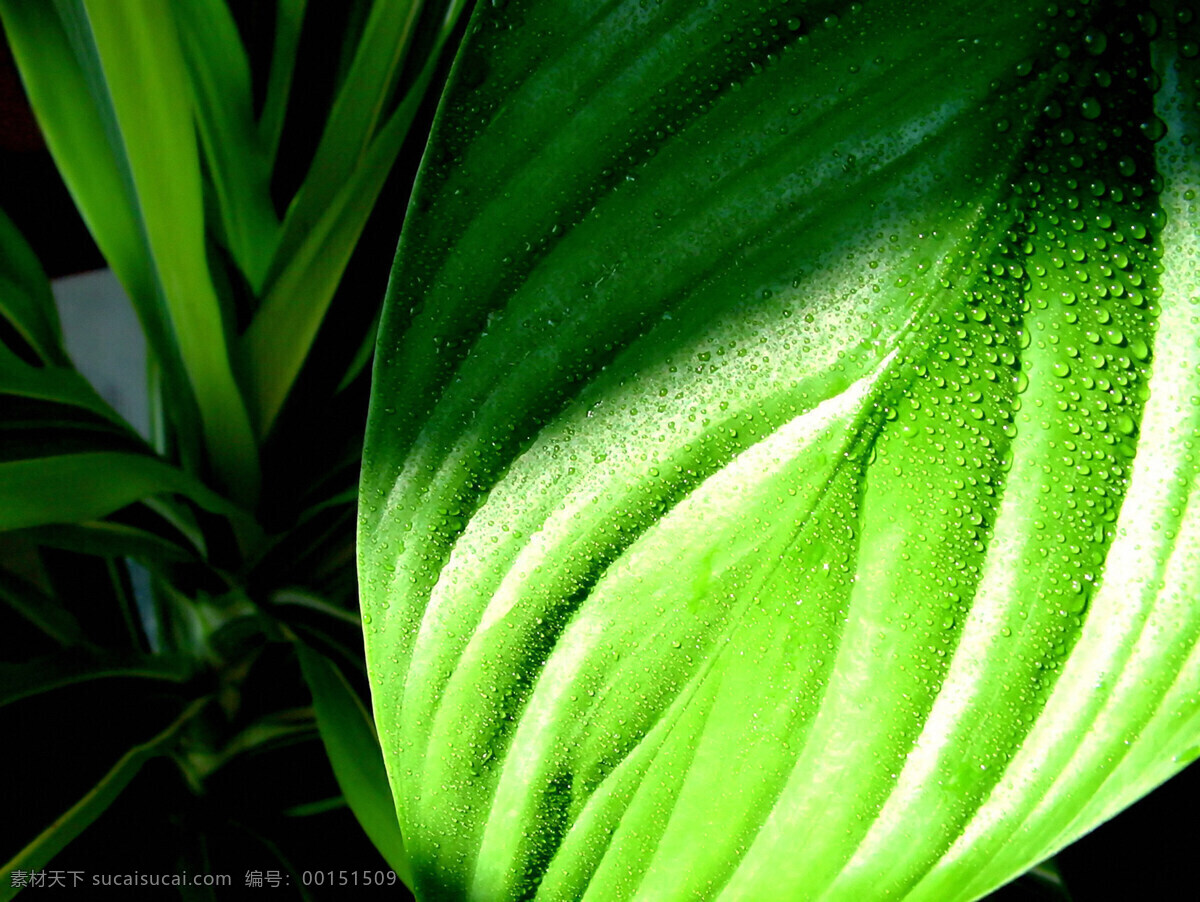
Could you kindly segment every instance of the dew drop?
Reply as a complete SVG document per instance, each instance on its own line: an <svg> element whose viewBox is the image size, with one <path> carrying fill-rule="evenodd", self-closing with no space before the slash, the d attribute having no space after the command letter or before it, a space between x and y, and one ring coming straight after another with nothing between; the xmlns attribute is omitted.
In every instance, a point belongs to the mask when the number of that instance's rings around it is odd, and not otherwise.
<svg viewBox="0 0 1200 902"><path fill-rule="evenodd" d="M1084 40L1085 49L1090 55L1097 56L1103 54L1107 46L1107 37L1103 32L1096 28L1091 28L1085 33Z"/></svg>
<svg viewBox="0 0 1200 902"><path fill-rule="evenodd" d="M1160 140L1165 136L1167 129L1165 123L1157 116L1152 115L1139 124L1139 129L1143 136L1152 142L1156 142Z"/></svg>

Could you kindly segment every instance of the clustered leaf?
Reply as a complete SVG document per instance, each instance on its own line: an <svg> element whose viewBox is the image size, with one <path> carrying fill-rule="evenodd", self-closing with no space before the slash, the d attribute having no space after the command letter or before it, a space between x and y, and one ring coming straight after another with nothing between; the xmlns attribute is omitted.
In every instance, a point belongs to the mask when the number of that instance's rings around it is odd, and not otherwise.
<svg viewBox="0 0 1200 902"><path fill-rule="evenodd" d="M0 875L0 899L10 898L122 796L125 823L141 823L145 832L120 838L153 869L157 849L199 872L228 866L210 854L232 833L241 850L248 835L290 873L286 849L305 828L292 819L349 807L393 868L390 884L409 879L378 744L365 708L353 561L354 511L369 361L388 260L370 251L381 235L389 255L402 209L381 210L380 197L405 195L466 0L357 0L344 4L309 4L304 0L124 2L0 0L0 22L46 146L91 235L133 306L145 340L148 384L150 435L139 435L75 368L66 348L110 340L106 330L63 338L49 280L16 226L0 212L0 632L0 703L18 721L36 706L53 728L19 742L9 793L15 807ZM288 799L279 799L264 772L295 772ZM55 791L31 800L25 788L53 780ZM168 758L174 765L137 776L153 758ZM96 830L84 841L95 849L113 831ZM323 739L329 761L310 753Z"/></svg>

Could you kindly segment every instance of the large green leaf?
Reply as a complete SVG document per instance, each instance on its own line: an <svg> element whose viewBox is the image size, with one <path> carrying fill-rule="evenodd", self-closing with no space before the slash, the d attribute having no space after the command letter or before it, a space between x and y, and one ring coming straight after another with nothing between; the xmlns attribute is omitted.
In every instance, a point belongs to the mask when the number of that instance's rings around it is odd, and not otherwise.
<svg viewBox="0 0 1200 902"><path fill-rule="evenodd" d="M380 334L361 500L360 577L376 717L419 896L432 899L972 899L1064 846L1180 769L1200 751L1200 520L1193 500L1200 481L1200 360L1196 23L1187 9L1122 3L758 3L513 0L479 7L442 108L404 231Z"/></svg>

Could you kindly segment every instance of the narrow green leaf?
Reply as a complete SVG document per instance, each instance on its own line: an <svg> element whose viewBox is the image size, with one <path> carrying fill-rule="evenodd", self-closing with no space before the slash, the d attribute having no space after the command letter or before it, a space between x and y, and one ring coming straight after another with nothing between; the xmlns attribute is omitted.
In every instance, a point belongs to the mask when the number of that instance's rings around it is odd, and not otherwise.
<svg viewBox="0 0 1200 902"><path fill-rule="evenodd" d="M0 316L4 317L38 355L43 363L62 366L68 363L63 347L61 328L49 283L36 256L10 219L0 209Z"/></svg>
<svg viewBox="0 0 1200 902"><path fill-rule="evenodd" d="M1072 896L1054 858L1049 858L1024 873L1018 886L1022 885L1035 888L1033 891L1038 893L1038 897L1052 898L1062 900L1066 902L1072 902Z"/></svg>
<svg viewBox="0 0 1200 902"><path fill-rule="evenodd" d="M109 421L120 431L133 437L133 431L121 416L98 394L89 382L76 370L56 365L34 367L22 360L6 346L0 343L0 394L51 402L77 408Z"/></svg>
<svg viewBox="0 0 1200 902"><path fill-rule="evenodd" d="M160 378L154 396L162 392L171 414L177 455L193 470L201 466L197 408L189 374L181 356L163 287L155 266L121 127L86 12L81 0L57 0L53 3L28 3L2 0L0 14L35 113L60 172L96 242L131 299L147 338L151 362ZM191 100L184 100L178 114L190 121ZM153 147L144 149L152 156L161 150Z"/></svg>
<svg viewBox="0 0 1200 902"><path fill-rule="evenodd" d="M4 0L0 4L0 17L37 119L62 176L101 251L136 304L144 323L160 350L166 334L162 320L153 317L150 303L155 294L153 273L148 266L142 229L119 138L98 72L85 68L85 63L95 61L76 57L71 36L58 11L68 7L58 3L32 3Z"/></svg>
<svg viewBox="0 0 1200 902"><path fill-rule="evenodd" d="M381 11L389 4L375 5L358 58L336 107L325 130L329 151L320 150L302 189L289 209L268 288L261 307L243 338L244 356L255 395L252 401L260 436L270 428L302 366L377 197L433 81L440 58L465 3L451 2L429 55L415 81L383 126L362 138L362 147L349 146L357 128L373 127L380 112L369 105L380 91L389 92L395 85L370 85L374 95L363 87L367 78L393 77L399 61L384 54L393 50L381 37L407 31L411 24L393 9L386 17ZM412 16L421 5L414 2Z"/></svg>
<svg viewBox="0 0 1200 902"><path fill-rule="evenodd" d="M57 0L53 3L28 3L0 1L0 15L37 119L63 179L99 247L131 299L162 377L161 386L175 412L180 458L197 462L200 438L193 425L195 404L152 262L119 127L83 9L78 0Z"/></svg>
<svg viewBox="0 0 1200 902"><path fill-rule="evenodd" d="M313 711L306 708L274 713L250 724L225 744L218 753L204 756L202 770L208 773L225 766L236 757L276 749L309 738L315 739L317 729L313 721ZM193 766L200 759L193 754Z"/></svg>
<svg viewBox="0 0 1200 902"><path fill-rule="evenodd" d="M441 899L974 899L1018 875L1181 769L1200 744L1200 456L1200 363L1195 58L1192 19L1101 2L1052 13L1036 3L663 3L530 1L478 7L424 161L381 321L360 506L362 612L377 723L420 896Z"/></svg>
<svg viewBox="0 0 1200 902"><path fill-rule="evenodd" d="M250 63L231 13L224 0L199 0L172 6L196 101L197 119L208 168L214 183L225 236L233 257L254 291L261 291L279 229L270 194L271 162L262 144L253 112ZM285 33L289 10L283 10Z"/></svg>
<svg viewBox="0 0 1200 902"><path fill-rule="evenodd" d="M219 301L208 270L199 158L193 119L193 99L175 25L167 6L148 0L116 4L85 2L84 6L123 141L147 239L179 349L200 410L205 443L218 480L237 497L253 504L258 486L257 449L246 410L233 374Z"/></svg>
<svg viewBox="0 0 1200 902"><path fill-rule="evenodd" d="M191 703L176 720L147 742L131 747L91 790L0 869L0 900L9 900L16 896L20 889L10 877L14 871L30 871L42 869L57 854L78 836L111 805L148 760L162 753L174 740L181 729L209 703L206 697Z"/></svg>
<svg viewBox="0 0 1200 902"><path fill-rule="evenodd" d="M284 814L290 817L305 817L322 814L331 811L348 807L344 796L337 796L327 799L297 805L285 810Z"/></svg>
<svg viewBox="0 0 1200 902"><path fill-rule="evenodd" d="M337 387L336 392L345 391L366 369L372 358L377 339L379 320L377 316L369 328L362 343L357 350Z"/></svg>
<svg viewBox="0 0 1200 902"><path fill-rule="evenodd" d="M108 557L103 560L103 564L125 632L129 648L157 653L159 649L154 648L149 639L150 630L158 628L147 623L144 613L140 610L133 585L129 559L118 559L114 557Z"/></svg>
<svg viewBox="0 0 1200 902"><path fill-rule="evenodd" d="M184 472L149 455L107 451L93 451L4 461L0 465L0 530L17 529L52 523L74 523L99 519L120 508L148 496L167 493L182 493L204 508L240 521L248 518L245 511L212 491Z"/></svg>
<svg viewBox="0 0 1200 902"><path fill-rule="evenodd" d="M355 691L332 662L296 641L295 646L306 680L312 692L319 730L336 777L348 804L365 831L390 866L407 886L412 886L412 870L398 825L378 740L370 717Z"/></svg>
<svg viewBox="0 0 1200 902"><path fill-rule="evenodd" d="M361 624L353 631L351 639L344 641L331 635L327 623L321 623L319 628L314 626L309 622L301 622L296 615L281 611L281 621L311 648L333 663L342 671L357 671L365 675L365 667L362 661L361 643L355 643L352 639L361 636ZM346 634L344 629L339 632Z"/></svg>
<svg viewBox="0 0 1200 902"><path fill-rule="evenodd" d="M53 597L24 577L0 568L0 600L51 638L63 645L83 645L86 641L84 634L76 618Z"/></svg>
<svg viewBox="0 0 1200 902"><path fill-rule="evenodd" d="M373 4L350 71L333 104L312 163L301 188L289 208L275 262L271 268L270 281L274 282L299 251L309 233L367 156L386 117L385 105L395 88L424 0L395 0Z"/></svg>
<svg viewBox="0 0 1200 902"><path fill-rule="evenodd" d="M289 605L301 607L316 611L331 618L358 627L362 624L357 613L343 610L316 596L296 590L284 590L272 596L272 603L276 605Z"/></svg>
<svg viewBox="0 0 1200 902"><path fill-rule="evenodd" d="M380 136L362 166L352 173L305 239L285 270L271 283L259 309L242 339L249 381L252 387L255 418L261 436L268 432L301 368L372 208L372 202L381 189L412 119L396 116Z"/></svg>
<svg viewBox="0 0 1200 902"><path fill-rule="evenodd" d="M280 0L275 7L275 30L270 70L263 108L259 121L260 143L267 157L268 166L273 168L282 134L292 83L296 57L300 41L306 5L306 0Z"/></svg>
<svg viewBox="0 0 1200 902"><path fill-rule="evenodd" d="M146 656L108 652L98 653L69 652L18 664L0 662L0 707L11 704L19 700L78 683L101 679L122 678L144 679L181 684L191 676L190 664L184 659L166 656Z"/></svg>
<svg viewBox="0 0 1200 902"><path fill-rule="evenodd" d="M187 539L203 559L208 557L207 539L197 520L193 511L185 505L173 504L170 500L159 497L146 499L142 502L145 506L162 518Z"/></svg>
<svg viewBox="0 0 1200 902"><path fill-rule="evenodd" d="M27 533L30 539L40 545L110 558L130 557L159 564L172 563L195 562L199 559L200 549L183 545L159 533L127 524L111 521L95 521L91 522L58 524L32 528Z"/></svg>

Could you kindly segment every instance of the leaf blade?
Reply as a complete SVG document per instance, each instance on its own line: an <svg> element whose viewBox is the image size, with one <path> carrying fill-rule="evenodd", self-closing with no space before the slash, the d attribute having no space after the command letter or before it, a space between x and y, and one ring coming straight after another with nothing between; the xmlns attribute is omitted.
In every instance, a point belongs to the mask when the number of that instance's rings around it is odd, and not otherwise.
<svg viewBox="0 0 1200 902"><path fill-rule="evenodd" d="M270 197L270 161L260 142L260 134L253 115L250 63L228 6L221 0L207 0L175 7L173 11L196 102L197 120L209 171L214 180L224 234L235 261L256 293L261 289L280 226ZM281 12L284 37L290 34L286 27L292 11L285 7Z"/></svg>
<svg viewBox="0 0 1200 902"><path fill-rule="evenodd" d="M9 875L18 870L28 871L41 869L102 814L120 794L147 761L159 754L172 742L178 733L208 702L206 698L193 701L174 722L150 740L135 746L125 753L92 789L3 866L3 874ZM15 897L21 888L10 880L0 886L0 898L7 900Z"/></svg>
<svg viewBox="0 0 1200 902"><path fill-rule="evenodd" d="M36 695L81 682L109 678L134 678L183 684L191 674L191 664L180 658L109 653L91 654L66 653L50 657L44 657L20 664L0 663L0 682L3 686L0 696L0 707Z"/></svg>
<svg viewBox="0 0 1200 902"><path fill-rule="evenodd" d="M62 366L68 362L63 349L61 327L48 280L36 256L16 227L4 212L0 209L0 312L14 327L45 363Z"/></svg>
<svg viewBox="0 0 1200 902"><path fill-rule="evenodd" d="M205 444L218 479L240 498L255 501L259 481L257 449L246 408L233 373L230 351L219 303L206 258L200 170L193 120L193 101L176 30L168 9L151 2L118 5L83 3L120 128L147 240L180 354L199 407Z"/></svg>
<svg viewBox="0 0 1200 902"><path fill-rule="evenodd" d="M1185 621L1166 661L1144 611L1114 584L1154 575L1150 560L1123 560L1143 509L1136 454L1154 424L1180 400L1150 374L1162 338L1152 144L1131 139L1118 159L1101 130L1142 120L1153 99L1132 82L1094 87L1104 51L1099 18L1043 33L1031 9L994 17L976 6L942 4L927 17L894 8L829 5L826 23L718 19L712 9L662 3L478 11L407 221L382 326L363 483L360 569L374 704L420 891L452 898L974 898L1043 858L1094 820L1076 821L1096 784L1041 808L1022 748L1033 754L1055 722L1101 723L1099 698L1082 702L1080 675L1097 666L1095 637L1121 615L1111 664L1157 661L1159 678L1195 689L1188 654L1200 627ZM1176 723L1179 752L1125 775L1102 804L1122 805L1186 758L1196 738L1186 705ZM1105 60L1115 71L1146 73L1147 41L1109 42ZM1185 532L1170 591L1189 598L1197 557ZM1155 721L1154 706L1127 694L1118 706L1122 731ZM1197 462L1187 455L1163 462L1191 491ZM986 867L989 838L1028 835ZM1195 344L1195 323L1169 319L1175 342ZM1187 293L1194 291L1194 267L1173 256ZM685 91L703 69L715 96ZM1057 745L1048 759L1068 768L1075 749ZM1176 391L1195 391L1184 353Z"/></svg>
<svg viewBox="0 0 1200 902"><path fill-rule="evenodd" d="M182 471L151 456L111 451L90 451L71 454L59 454L0 462L0 496L6 501L0 512L0 530L28 528L53 523L70 523L99 519L126 505L151 495L177 492L190 497L204 508L244 522L249 518L243 509L209 489Z"/></svg>
<svg viewBox="0 0 1200 902"><path fill-rule="evenodd" d="M355 692L337 668L326 658L297 641L295 645L305 678L312 692L319 730L346 801L377 848L406 886L412 887L412 870L387 789L388 779L370 717Z"/></svg>

